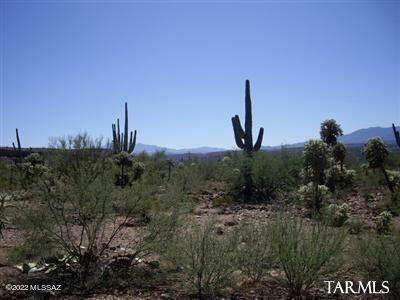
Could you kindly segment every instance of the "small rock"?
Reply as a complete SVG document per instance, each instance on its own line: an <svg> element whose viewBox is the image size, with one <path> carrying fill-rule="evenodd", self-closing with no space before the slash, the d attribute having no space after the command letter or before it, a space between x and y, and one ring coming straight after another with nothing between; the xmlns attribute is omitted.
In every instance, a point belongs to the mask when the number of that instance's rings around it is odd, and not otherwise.
<svg viewBox="0 0 400 300"><path fill-rule="evenodd" d="M166 293L162 293L160 296L160 299L171 299L171 296L170 295Z"/></svg>

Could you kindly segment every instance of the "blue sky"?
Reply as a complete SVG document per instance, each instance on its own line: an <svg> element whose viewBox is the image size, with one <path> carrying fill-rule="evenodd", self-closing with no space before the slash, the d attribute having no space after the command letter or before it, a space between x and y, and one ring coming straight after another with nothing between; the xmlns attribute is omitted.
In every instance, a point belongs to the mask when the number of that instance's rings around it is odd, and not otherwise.
<svg viewBox="0 0 400 300"><path fill-rule="evenodd" d="M245 79L250 79L253 104L253 131L255 136L260 126L265 128L263 146L297 142L318 137L321 120L334 117L341 125L345 133L371 126L389 127L392 122L400 123L400 1L194 1L146 1L9 1L1 0L1 118L0 146L10 146L15 139L15 127L19 128L23 146L47 146L49 137L88 131L93 136L111 137L111 124L118 117L123 117L124 101L129 105L130 128L138 129L138 142L176 148L204 146L231 148L235 146L230 118L237 113L244 119L244 93Z"/></svg>

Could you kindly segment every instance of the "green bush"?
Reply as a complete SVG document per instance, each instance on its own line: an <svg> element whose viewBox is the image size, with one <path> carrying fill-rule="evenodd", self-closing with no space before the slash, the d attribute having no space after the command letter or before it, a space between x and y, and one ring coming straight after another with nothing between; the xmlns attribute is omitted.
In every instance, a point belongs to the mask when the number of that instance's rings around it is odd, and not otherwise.
<svg viewBox="0 0 400 300"><path fill-rule="evenodd" d="M244 197L244 189L246 182L246 176L251 176L253 201L256 202L270 201L282 197L288 192L296 189L299 183L299 175L301 167L301 156L282 149L281 152L255 152L251 160L244 155L235 153L225 157L221 167L221 178L225 181L228 190L237 201L242 201ZM249 168L252 172L247 172Z"/></svg>
<svg viewBox="0 0 400 300"><path fill-rule="evenodd" d="M343 230L339 231L320 224L315 224L309 225L298 219L290 219L286 216L281 215L271 223L271 236L272 246L277 256L279 262L285 274L285 280L289 290L289 297L299 298L305 292L317 281L326 275L331 275L338 270L338 259L343 251L345 234Z"/></svg>
<svg viewBox="0 0 400 300"><path fill-rule="evenodd" d="M391 231L392 219L392 215L390 212L386 211L384 211L377 216L375 220L377 234L387 234Z"/></svg>
<svg viewBox="0 0 400 300"><path fill-rule="evenodd" d="M235 256L238 243L236 234L225 234L218 238L215 229L215 222L209 221L204 225L191 225L177 237L171 240L164 255L177 266L179 267L184 278L184 282L187 282L191 290L195 290L200 299L214 295L223 288L229 285L235 266Z"/></svg>
<svg viewBox="0 0 400 300"><path fill-rule="evenodd" d="M122 189L115 187L112 174L112 163L107 153L96 148L84 148L87 143L78 137L80 147L67 150L57 150L52 158L53 169L46 175L53 178L52 186L48 186L50 181L45 179L37 183L41 193L36 196L37 204L22 211L24 228L29 236L37 237L44 236L52 243L48 245L75 258L79 265L75 278L80 285L80 289L85 290L92 288L101 278L108 262L104 257L105 252L119 234L128 226L145 217L147 226L136 227L135 233L123 246L131 248L133 258L141 258L150 254L153 244L165 238L170 239L170 234L177 224L174 220L178 217L175 208L180 204L175 201L162 204L162 209L156 210L152 208L153 189L136 182ZM58 157L59 153L63 153L64 157ZM76 143L70 143L75 147Z"/></svg>
<svg viewBox="0 0 400 300"><path fill-rule="evenodd" d="M400 245L400 235L398 232L393 236L379 236L371 235L358 241L355 246L355 251L352 256L355 260L355 267L362 275L365 281L375 280L379 283L383 281L388 281L390 292L386 296L391 299L400 299L400 257L399 253Z"/></svg>
<svg viewBox="0 0 400 300"><path fill-rule="evenodd" d="M244 274L253 282L258 282L270 271L276 262L276 256L271 246L270 239L269 226L258 226L251 224L245 225L238 229L238 234L241 242L236 255L236 263L239 270Z"/></svg>

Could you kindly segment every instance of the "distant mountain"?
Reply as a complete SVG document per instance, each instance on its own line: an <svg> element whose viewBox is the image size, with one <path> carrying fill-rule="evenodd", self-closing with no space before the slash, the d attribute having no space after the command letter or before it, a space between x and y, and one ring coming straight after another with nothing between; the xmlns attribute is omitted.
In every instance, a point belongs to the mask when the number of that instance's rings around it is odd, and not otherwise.
<svg viewBox="0 0 400 300"><path fill-rule="evenodd" d="M227 150L222 148L208 147L187 148L181 149L175 149L169 148L153 145L149 145L138 143L135 147L134 153L139 153L144 151L148 153L149 154L153 154L158 151L164 151L169 155L182 154L186 153L199 154L204 154L214 152L218 152L225 151Z"/></svg>
<svg viewBox="0 0 400 300"><path fill-rule="evenodd" d="M372 137L379 136L388 144L395 144L395 139L392 127L382 128L384 127L368 127L370 128L360 129L355 131L348 134L342 135L344 136L339 137L339 141L343 142L343 143L348 145L353 144L362 144L366 143L368 139ZM279 149L283 146L287 148L298 148L304 146L305 142L298 142L300 143L288 144L280 146L263 146L262 149L268 151L273 151ZM396 128L400 131L400 126Z"/></svg>
<svg viewBox="0 0 400 300"><path fill-rule="evenodd" d="M391 144L395 143L395 138L393 132L392 127L383 128L381 127L368 127L370 128L360 129L345 135L339 137L339 140L345 144L363 144L370 138L376 136L380 136L386 143ZM165 151L167 155L180 155L189 153L194 154L205 154L219 152L223 152L228 151L227 149L211 147L186 148L182 149L175 149L152 145L149 145L138 143L135 148L134 153L139 153L143 151L147 152L148 154L152 154L158 151ZM282 145L285 147L290 148L299 148L304 146L305 142L300 142L298 143ZM266 151L272 151L280 149L283 146L263 146L262 149ZM396 128L400 131L400 126Z"/></svg>
<svg viewBox="0 0 400 300"><path fill-rule="evenodd" d="M386 143L391 144L395 142L395 139L392 127L382 128L384 127L369 127L369 128L357 130L353 132L343 136L339 137L340 141L346 144L363 144L370 138L376 136L380 136ZM397 127L399 131L400 127Z"/></svg>

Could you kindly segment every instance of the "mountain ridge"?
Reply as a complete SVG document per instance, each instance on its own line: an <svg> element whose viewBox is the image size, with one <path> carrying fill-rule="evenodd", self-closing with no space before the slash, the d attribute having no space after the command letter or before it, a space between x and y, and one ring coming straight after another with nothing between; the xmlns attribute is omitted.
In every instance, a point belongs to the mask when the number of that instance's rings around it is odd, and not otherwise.
<svg viewBox="0 0 400 300"><path fill-rule="evenodd" d="M363 144L370 138L376 136L380 136L386 143L391 144L395 143L395 138L393 132L392 127L387 127L371 126L373 127L364 128L356 130L348 134L339 137L338 139L345 144ZM215 152L222 152L231 150L232 149L227 149L215 147L211 147L203 146L205 147L187 148L177 149L164 147L155 145L147 145L149 144L138 143L135 148L134 153L136 154L144 151L149 154L153 154L157 151L164 151L168 155L174 155L190 153L195 154L205 154ZM298 142L296 143L279 145L275 146L263 146L262 149L267 151L270 150L274 150L278 149L282 147L292 148L303 147L306 142ZM395 127L400 131L400 126Z"/></svg>

